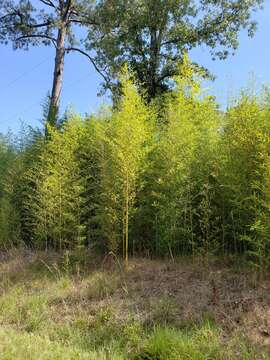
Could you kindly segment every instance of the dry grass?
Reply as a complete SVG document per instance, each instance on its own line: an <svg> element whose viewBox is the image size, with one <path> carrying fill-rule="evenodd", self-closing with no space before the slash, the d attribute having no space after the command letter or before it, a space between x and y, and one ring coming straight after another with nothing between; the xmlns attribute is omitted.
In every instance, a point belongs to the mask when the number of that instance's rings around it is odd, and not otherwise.
<svg viewBox="0 0 270 360"><path fill-rule="evenodd" d="M212 262L207 269L198 264L194 265L187 260L180 259L174 262L144 259L132 259L129 268L125 273L116 260L104 261L96 258L93 262L91 256L82 265L76 260L73 265L70 257L67 267L66 259L54 253L35 253L24 251L1 256L0 273L0 326L10 326L14 329L37 333L40 337L45 334L54 339L70 341L81 341L83 333L93 338L85 340L84 347L99 344L100 338L111 345L117 336L118 344L122 342L120 335L124 338L131 350L142 328L150 328L154 326L173 327L177 329L187 329L204 324L206 320L218 325L222 330L221 340L225 342L241 333L253 344L264 349L265 353L270 352L270 281L266 280L255 283L249 270L244 268L237 269L229 265Z"/></svg>

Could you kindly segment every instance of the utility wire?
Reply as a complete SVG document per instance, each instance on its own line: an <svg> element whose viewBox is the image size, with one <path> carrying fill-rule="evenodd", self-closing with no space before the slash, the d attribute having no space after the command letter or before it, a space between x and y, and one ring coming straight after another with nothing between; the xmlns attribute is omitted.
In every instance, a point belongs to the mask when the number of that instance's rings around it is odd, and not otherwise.
<svg viewBox="0 0 270 360"><path fill-rule="evenodd" d="M27 113L31 110L36 106L40 106L40 102L34 102L36 103L31 103L33 104L23 110L20 114L17 113L8 117L6 120L6 122L9 122L9 120L19 117L19 118L23 115ZM64 90L71 87L72 86L85 80L91 75L93 75L90 73L88 73L83 76L72 82L68 83Z"/></svg>
<svg viewBox="0 0 270 360"><path fill-rule="evenodd" d="M10 82L5 86L3 87L6 89L12 86L13 85L18 81L24 77L32 72L46 62L52 57L50 56L46 58L31 68L26 71L16 78Z"/></svg>

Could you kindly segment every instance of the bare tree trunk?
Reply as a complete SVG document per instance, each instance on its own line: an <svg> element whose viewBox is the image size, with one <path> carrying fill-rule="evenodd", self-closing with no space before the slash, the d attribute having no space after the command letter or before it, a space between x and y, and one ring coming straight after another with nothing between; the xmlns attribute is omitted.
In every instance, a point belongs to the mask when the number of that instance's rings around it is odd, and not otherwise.
<svg viewBox="0 0 270 360"><path fill-rule="evenodd" d="M66 26L64 23L58 31L58 34L56 48L56 52L54 70L53 81L53 85L51 94L49 112L48 116L47 123L52 126L56 126L58 112L61 92L62 88L63 74L64 67L65 49Z"/></svg>

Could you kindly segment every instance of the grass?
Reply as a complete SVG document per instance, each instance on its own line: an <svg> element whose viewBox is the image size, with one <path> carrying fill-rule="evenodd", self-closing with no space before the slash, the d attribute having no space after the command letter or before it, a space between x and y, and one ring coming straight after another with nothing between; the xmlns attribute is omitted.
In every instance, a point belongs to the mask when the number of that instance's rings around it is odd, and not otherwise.
<svg viewBox="0 0 270 360"><path fill-rule="evenodd" d="M0 299L0 323L5 324L12 325L17 328L30 332L38 330L42 325L46 318L46 312L48 312L46 294L41 294L29 295L25 293L24 287L16 287L3 295Z"/></svg>
<svg viewBox="0 0 270 360"><path fill-rule="evenodd" d="M109 350L91 351L86 352L75 347L67 346L51 340L47 337L26 333L19 333L9 329L2 329L0 331L0 348L1 360L24 360L26 359L33 360L104 360L110 359L112 360L120 360L124 358Z"/></svg>
<svg viewBox="0 0 270 360"><path fill-rule="evenodd" d="M150 302L149 313L149 317L148 319L149 325L153 325L157 324L165 326L174 324L177 325L175 314L179 311L181 311L181 305L178 304L172 299L167 295L165 295L158 299L151 299Z"/></svg>
<svg viewBox="0 0 270 360"><path fill-rule="evenodd" d="M130 360L199 360L270 359L270 352L267 331L260 338L258 324L263 323L266 329L270 320L267 316L265 310L260 313L261 307L269 305L269 300L266 295L263 302L252 302L256 308L244 309L243 304L240 310L234 303L233 297L246 293L262 297L259 289L249 288L248 281L242 281L243 274L234 274L238 279L237 288L230 289L227 285L226 277L222 276L222 283L218 284L219 274L212 269L210 278L203 276L188 263L169 265L164 262L155 262L144 259L132 261L128 273L122 273L118 266L105 269L101 266L93 265L86 259L83 266L78 262L69 266L70 261L53 254L33 254L27 255L18 253L6 259L0 266L0 356L1 360L21 360L26 359L37 360L57 359ZM215 279L220 305L211 306L213 273L217 275ZM268 295L269 291L266 283L260 286ZM226 307L228 296L230 296L231 306ZM232 269L226 272L231 275ZM254 318L255 310L258 315Z"/></svg>
<svg viewBox="0 0 270 360"><path fill-rule="evenodd" d="M118 287L118 280L116 276L112 274L97 272L92 275L87 285L87 295L90 300L100 300L106 297L108 297L114 294Z"/></svg>
<svg viewBox="0 0 270 360"><path fill-rule="evenodd" d="M231 339L224 344L221 340L222 331L211 324L207 322L200 327L187 331L181 331L168 327L155 329L154 331L144 343L138 354L135 356L135 360L151 359L168 360L183 360L187 359L192 360L207 360L252 359L268 359L267 355L259 352L255 348L250 346L240 335L237 338Z"/></svg>

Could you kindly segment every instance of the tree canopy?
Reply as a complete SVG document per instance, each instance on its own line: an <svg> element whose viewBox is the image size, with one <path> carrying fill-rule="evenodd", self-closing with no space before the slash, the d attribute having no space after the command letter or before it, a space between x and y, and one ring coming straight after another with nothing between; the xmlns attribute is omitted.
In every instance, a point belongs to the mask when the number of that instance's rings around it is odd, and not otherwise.
<svg viewBox="0 0 270 360"><path fill-rule="evenodd" d="M94 29L89 35L88 46L96 51L95 60L100 67L107 67L108 70L106 76L109 80L104 84L107 88L109 82L112 87L118 86L117 78L120 69L126 61L138 79L146 89L150 99L168 90L171 86L172 78L177 72L177 64L182 60L184 52L203 44L208 46L213 57L216 58L225 59L230 53L234 53L238 46L238 34L241 29L246 29L249 36L253 36L256 29L256 23L252 18L252 13L262 5L263 0L154 0L102 0L97 5L96 14L98 21L98 26L94 25Z"/></svg>
<svg viewBox="0 0 270 360"><path fill-rule="evenodd" d="M225 59L229 54L233 54L238 46L238 34L241 29L245 29L249 36L253 36L256 29L256 23L251 14L262 6L263 0L121 0L40 0L36 2L29 0L3 0L0 5L0 43L12 42L14 49L28 49L30 45L53 45L56 50L55 64L49 111L49 122L53 125L56 121L61 93L65 54L72 51L78 52L86 56L94 67L103 78L103 90L111 89L113 95L117 95L120 90L118 76L124 64L128 63L129 67L146 91L149 101L172 88L172 79L177 73L178 65L183 59L184 53L203 44L209 47L213 58ZM84 31L76 31L78 26L86 29L86 37Z"/></svg>

